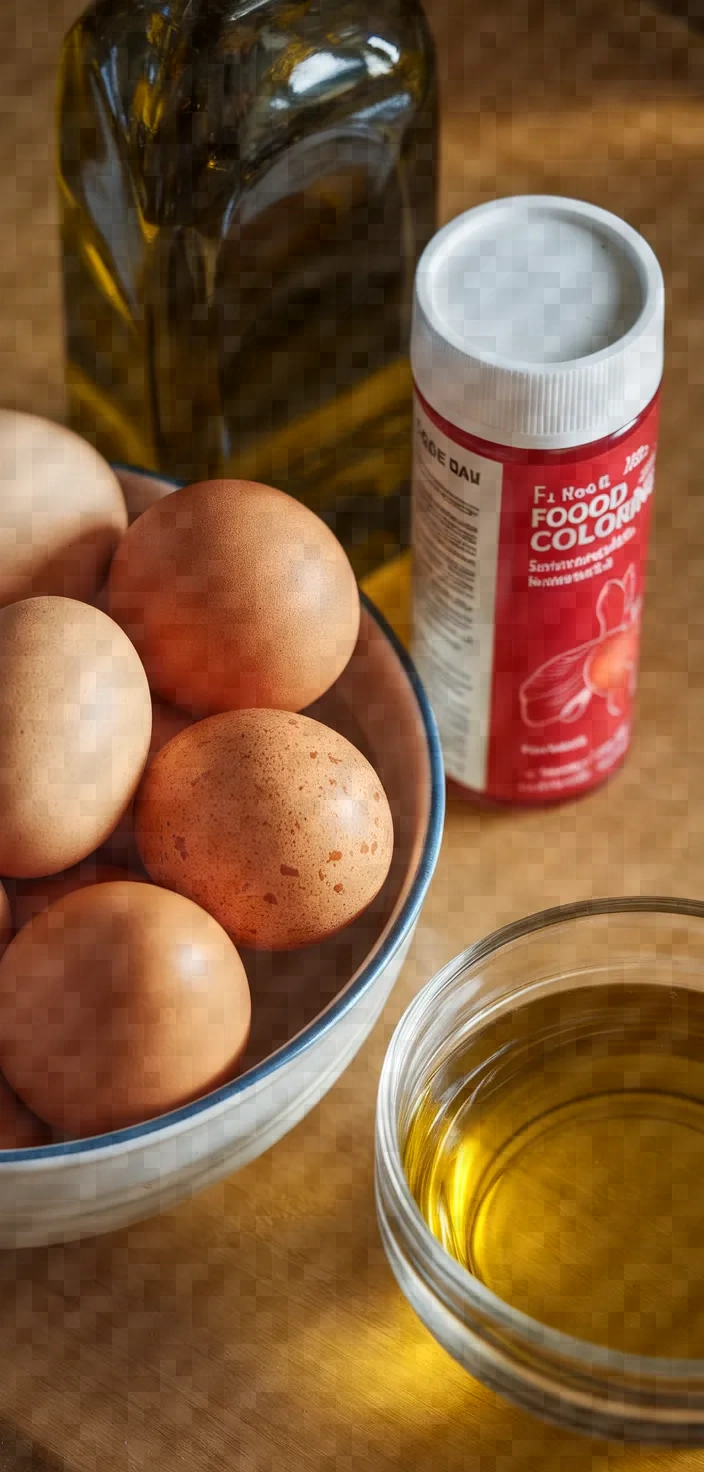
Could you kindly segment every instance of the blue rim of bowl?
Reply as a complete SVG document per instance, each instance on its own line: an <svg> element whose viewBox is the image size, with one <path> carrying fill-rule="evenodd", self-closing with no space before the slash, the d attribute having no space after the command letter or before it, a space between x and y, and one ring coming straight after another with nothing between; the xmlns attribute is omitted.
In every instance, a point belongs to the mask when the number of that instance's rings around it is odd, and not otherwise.
<svg viewBox="0 0 704 1472"><path fill-rule="evenodd" d="M395 922L375 955L338 999L290 1041L228 1084L197 1100L146 1122L84 1139L53 1143L49 1145L0 1151L0 1165L38 1162L88 1154L115 1146L123 1146L168 1129L237 1097L253 1084L259 1084L303 1053L350 1011L391 961L417 920L436 866L443 834L445 807L445 784L443 758L437 726L427 695L411 658L384 616L367 595L360 590L361 602L380 629L396 654L411 684L420 713L428 750L431 790L427 829L421 854L409 893ZM118 469L173 483L168 477L125 466L114 466Z"/></svg>

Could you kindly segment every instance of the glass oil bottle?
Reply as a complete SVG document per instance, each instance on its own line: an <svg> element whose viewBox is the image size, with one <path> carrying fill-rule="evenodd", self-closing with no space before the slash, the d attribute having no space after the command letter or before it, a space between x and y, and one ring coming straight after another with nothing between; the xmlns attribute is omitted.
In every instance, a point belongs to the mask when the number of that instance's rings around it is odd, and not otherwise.
<svg viewBox="0 0 704 1472"><path fill-rule="evenodd" d="M361 577L406 546L411 434L411 382L407 356L415 264L435 225L436 88L432 39L418 0L335 0L95 0L67 34L59 85L59 154L70 424L111 459L188 480L225 475L264 480L295 494L334 526Z"/></svg>

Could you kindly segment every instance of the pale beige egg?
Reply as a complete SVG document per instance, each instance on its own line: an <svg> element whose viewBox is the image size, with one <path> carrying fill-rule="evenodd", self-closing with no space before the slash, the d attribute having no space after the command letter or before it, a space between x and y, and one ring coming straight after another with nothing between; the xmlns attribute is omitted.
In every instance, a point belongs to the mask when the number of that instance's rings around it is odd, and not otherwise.
<svg viewBox="0 0 704 1472"><path fill-rule="evenodd" d="M127 526L127 512L121 488L113 470L91 445L61 425L27 414L0 409L0 606L41 594L59 595L92 602L105 580L113 554Z"/></svg>
<svg viewBox="0 0 704 1472"><path fill-rule="evenodd" d="M22 601L0 610L0 873L17 878L42 876L62 871L90 855L112 832L132 798L148 756L151 731L151 701L146 675L137 654L122 630L103 612L75 600L47 597Z"/></svg>
<svg viewBox="0 0 704 1472"><path fill-rule="evenodd" d="M130 528L113 559L109 581L109 610L134 642L144 662L152 689L173 704L196 715L253 707L300 710L321 696L339 677L354 651L359 629L360 607L357 585L350 562L336 537L313 512L283 492L251 481L209 481L180 489L153 504Z"/></svg>
<svg viewBox="0 0 704 1472"><path fill-rule="evenodd" d="M213 918L183 896L144 883L114 882L77 889L38 914L14 938L0 962L0 1068L26 1106L60 1133L78 1137L92 1135L147 1120L214 1090L233 1076L248 1036L251 1010L247 978L233 943Z"/></svg>
<svg viewBox="0 0 704 1472"><path fill-rule="evenodd" d="M153 880L186 894L209 910L240 945L279 950L317 942L348 924L370 904L387 878L393 851L393 824L389 805L377 774L361 753L340 734L307 717L274 710L253 710L222 714L193 725L172 740L151 762L135 802L136 835L142 861Z"/></svg>

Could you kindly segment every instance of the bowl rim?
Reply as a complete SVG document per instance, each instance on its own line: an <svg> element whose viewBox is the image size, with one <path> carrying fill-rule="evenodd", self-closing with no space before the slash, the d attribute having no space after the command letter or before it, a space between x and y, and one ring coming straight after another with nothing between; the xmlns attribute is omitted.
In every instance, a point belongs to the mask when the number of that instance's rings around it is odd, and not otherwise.
<svg viewBox="0 0 704 1472"><path fill-rule="evenodd" d="M432 708L411 656L374 602L360 588L360 600L397 657L409 681L420 716L430 767L430 799L425 837L411 886L399 913L370 962L363 965L354 981L321 1013L291 1039L237 1078L200 1098L147 1121L83 1139L53 1142L47 1145L0 1150L0 1166L56 1164L71 1158L124 1149L158 1134L169 1134L188 1122L231 1101L266 1082L276 1072L287 1067L330 1031L373 985L405 941L416 922L436 866L444 829L445 803L444 766L439 734ZM114 467L168 482L170 478L130 467Z"/></svg>

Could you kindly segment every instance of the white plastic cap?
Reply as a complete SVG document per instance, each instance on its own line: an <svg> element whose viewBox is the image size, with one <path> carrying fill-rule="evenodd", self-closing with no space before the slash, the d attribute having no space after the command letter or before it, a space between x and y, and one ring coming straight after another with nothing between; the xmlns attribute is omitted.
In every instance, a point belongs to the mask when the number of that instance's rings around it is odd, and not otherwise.
<svg viewBox="0 0 704 1472"><path fill-rule="evenodd" d="M519 196L493 201L464 213L438 232L423 252L417 269L411 356L415 384L433 409L463 431L492 442L515 447L557 449L590 443L625 427L650 403L660 384L663 366L664 287L658 259L643 238L620 218L589 203L553 196Z"/></svg>

